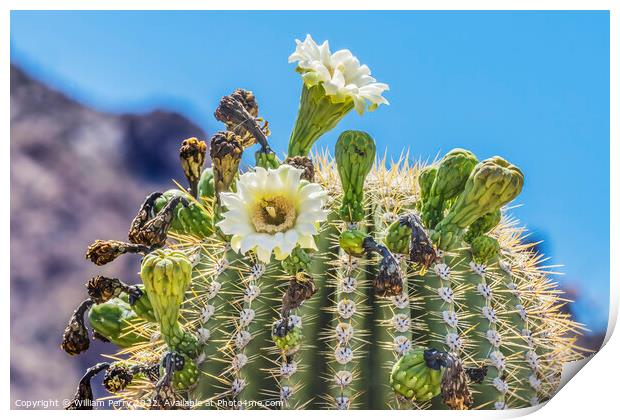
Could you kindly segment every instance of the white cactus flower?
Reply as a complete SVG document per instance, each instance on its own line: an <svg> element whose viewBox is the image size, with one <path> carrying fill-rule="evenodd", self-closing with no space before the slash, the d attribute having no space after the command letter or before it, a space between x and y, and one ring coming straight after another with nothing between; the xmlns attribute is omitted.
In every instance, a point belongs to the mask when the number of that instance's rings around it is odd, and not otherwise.
<svg viewBox="0 0 620 420"><path fill-rule="evenodd" d="M237 182L237 192L220 193L220 198L227 211L223 213L223 219L217 224L225 234L232 235L231 248L236 252L244 254L254 249L259 260L268 264L273 252L277 260L284 260L298 244L301 248L316 249L314 237L318 232L319 223L327 219L327 211L323 209L327 193L320 185L301 180L302 171L289 165L282 165L276 169L266 169L259 167L240 176Z"/></svg>
<svg viewBox="0 0 620 420"><path fill-rule="evenodd" d="M381 104L390 104L383 96L383 92L389 90L389 86L384 83L379 83L371 75L370 69L365 65L361 65L359 61L349 50L345 49L331 53L328 41L324 41L320 46L308 34L304 41L296 40L296 49L288 58L289 63L297 62L297 70L301 75L305 84L310 87L318 85L322 86L326 95L335 103L341 103L352 99L355 110L361 115L367 109L371 112Z"/></svg>

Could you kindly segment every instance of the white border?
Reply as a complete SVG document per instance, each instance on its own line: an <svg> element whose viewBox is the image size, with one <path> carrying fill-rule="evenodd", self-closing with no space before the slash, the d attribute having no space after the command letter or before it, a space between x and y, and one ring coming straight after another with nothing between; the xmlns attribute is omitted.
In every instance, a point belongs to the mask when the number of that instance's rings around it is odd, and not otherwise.
<svg viewBox="0 0 620 420"><path fill-rule="evenodd" d="M400 1L384 0L380 2L367 0L341 1L336 5L334 1L315 0L286 5L289 10L331 10L335 9L398 10L611 10L610 55L610 123L610 168L611 172L610 189L610 215L619 215L618 194L620 190L618 161L620 134L618 122L618 41L620 34L618 30L620 8L613 0L568 1L549 0L493 1L488 0L468 1ZM534 413L530 418L609 418L611 413L617 411L615 404L618 399L618 386L620 378L620 365L616 355L620 353L620 343L617 337L609 341L617 320L619 288L618 281L620 274L618 270L619 244L620 231L618 221L612 217L610 224L610 252L611 270L609 326L605 340L606 346L579 375L579 379L572 381L541 410ZM79 1L9 0L3 2L0 24L1 41L0 48L0 68L2 96L1 108L4 116L2 120L3 151L0 155L5 200L9 197L10 185L9 141L10 135L9 88L10 10L140 10L144 9L159 10L209 9L214 10L279 10L284 2L271 0L252 1L237 0L233 3L184 0L167 1L161 0L139 1L135 0ZM10 348L9 319L10 294L7 289L9 282L10 207L5 204L1 207L4 237L0 254L4 289L1 296L5 328L1 337L3 360L1 367L3 380L1 384L2 393L7 396L5 410L10 409L10 371L9 354ZM526 414L533 410L522 410L502 413L490 411L454 412L391 412L390 416L402 418L421 417L461 418L470 416L493 418ZM316 414L311 411L283 412L271 412L251 411L244 415L255 417L294 417L308 418ZM182 416L216 416L220 418L238 419L241 413L234 411L204 412L185 412ZM366 416L365 412L352 412L348 413L323 411L321 416ZM67 412L55 411L44 414L53 418L71 415ZM33 413L13 410L9 415L22 418ZM89 416L110 416L110 412L92 411ZM113 416L145 416L144 412L132 414L125 412ZM584 177L588 173L584 167Z"/></svg>

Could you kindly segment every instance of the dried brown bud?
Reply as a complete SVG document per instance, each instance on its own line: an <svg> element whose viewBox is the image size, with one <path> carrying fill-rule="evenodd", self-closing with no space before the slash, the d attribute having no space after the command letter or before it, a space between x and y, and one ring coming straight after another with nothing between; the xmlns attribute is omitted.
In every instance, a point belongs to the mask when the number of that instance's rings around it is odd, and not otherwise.
<svg viewBox="0 0 620 420"><path fill-rule="evenodd" d="M268 149L266 134L257 121L258 109L254 96L251 92L238 89L231 96L223 96L214 114L216 119L226 124L227 130L239 135L241 144L245 148L249 147L257 142L263 146L263 149Z"/></svg>
<svg viewBox="0 0 620 420"><path fill-rule="evenodd" d="M396 296L402 294L403 284L402 274L399 263L389 249L383 245L378 243L370 236L366 236L363 241L363 248L367 253L372 252L378 253L382 257L379 263L377 276L373 280L373 286L377 295L385 297L392 296Z"/></svg>
<svg viewBox="0 0 620 420"><path fill-rule="evenodd" d="M133 375L132 371L121 363L114 363L107 371L105 375L103 380L103 384L107 391L111 393L116 393L122 391L130 384L133 379Z"/></svg>
<svg viewBox="0 0 620 420"><path fill-rule="evenodd" d="M135 243L139 243L135 241L135 233L139 231L155 214L154 213L155 203L158 198L162 196L162 192L154 192L147 196L146 198L137 214L131 223L128 236L130 242Z"/></svg>
<svg viewBox="0 0 620 420"><path fill-rule="evenodd" d="M379 264L379 269L377 275L373 280L373 286L377 295L385 297L401 295L403 287L403 281L399 263L391 253L388 255L384 255Z"/></svg>
<svg viewBox="0 0 620 420"><path fill-rule="evenodd" d="M292 157L287 157L284 163L292 166L296 168L301 169L304 171L301 178L310 182L314 182L315 170L314 165L312 161L309 157L305 156L294 156Z"/></svg>
<svg viewBox="0 0 620 420"><path fill-rule="evenodd" d="M117 297L127 288L118 278L110 278L102 276L97 276L90 279L86 285L87 290L90 297L96 304L101 304L106 302L113 298Z"/></svg>
<svg viewBox="0 0 620 420"><path fill-rule="evenodd" d="M466 410L470 408L473 403L472 395L467 383L467 376L460 360L455 355L450 355L450 357L442 377L441 386L441 392L444 403L452 409L461 410Z"/></svg>
<svg viewBox="0 0 620 420"><path fill-rule="evenodd" d="M207 147L205 142L193 137L183 141L179 155L180 155L181 163L184 173L189 183L191 192L195 197L197 193L197 187L201 174L201 169L204 164L206 155Z"/></svg>
<svg viewBox="0 0 620 420"><path fill-rule="evenodd" d="M310 299L316 292L316 286L314 280L308 276L299 276L296 278L290 280L289 285L282 299L282 317L287 317L291 310L298 308L306 300Z"/></svg>
<svg viewBox="0 0 620 420"><path fill-rule="evenodd" d="M407 226L411 229L410 252L410 258L411 262L421 265L426 270L437 258L436 253L431 240L427 234L419 217L413 213L411 213L400 217L399 222L403 225Z"/></svg>
<svg viewBox="0 0 620 420"><path fill-rule="evenodd" d="M238 87L230 96L241 103L247 112L251 115L256 118L258 115L259 108L255 96L252 91L245 90Z"/></svg>
<svg viewBox="0 0 620 420"><path fill-rule="evenodd" d="M97 240L87 248L86 257L95 264L100 266L109 263L121 255L127 253L136 253L149 252L148 248L141 245L112 240Z"/></svg>
<svg viewBox="0 0 620 420"><path fill-rule="evenodd" d="M186 207L190 204L185 197L179 196L175 196L169 200L162 210L154 217L146 222L138 229L134 231L130 231L130 241L152 248L164 246L167 239L167 234L170 227L175 216L175 209L180 204Z"/></svg>
<svg viewBox="0 0 620 420"><path fill-rule="evenodd" d="M109 363L100 363L90 368L89 368L79 382L77 390L72 401L69 402L64 408L67 410L93 410L93 403L94 399L91 384L91 379L100 372L106 369L110 366Z"/></svg>
<svg viewBox="0 0 620 420"><path fill-rule="evenodd" d="M91 299L87 299L79 305L71 317L64 331L61 347L64 351L71 355L76 355L88 349L89 347L89 334L84 322L84 314L94 303Z"/></svg>
<svg viewBox="0 0 620 420"><path fill-rule="evenodd" d="M219 194L230 190L230 187L238 171L243 151L239 136L230 131L215 133L211 140L211 145L210 152L212 161L213 169L214 184L217 197L219 203Z"/></svg>

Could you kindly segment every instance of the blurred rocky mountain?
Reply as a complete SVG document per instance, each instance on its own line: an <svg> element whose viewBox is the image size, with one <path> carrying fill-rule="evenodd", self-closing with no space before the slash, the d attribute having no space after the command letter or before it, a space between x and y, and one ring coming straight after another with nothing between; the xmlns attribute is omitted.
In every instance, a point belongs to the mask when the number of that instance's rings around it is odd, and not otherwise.
<svg viewBox="0 0 620 420"><path fill-rule="evenodd" d="M172 179L185 182L178 159L178 149L181 139L193 136L205 138L204 131L181 115L164 111L154 111L143 115L102 113L86 107L33 79L12 64L10 95L11 136L10 140L11 180L11 396L13 408L17 399L27 400L71 398L78 380L84 370L99 359L99 354L113 351L113 347L94 340L88 353L73 357L68 356L58 347L64 326L75 307L85 296L83 285L91 276L101 274L118 277L131 283L137 281L138 257L124 257L104 267L96 267L84 259L85 250L92 241L99 238L126 239L128 225L148 192L173 188Z"/></svg>

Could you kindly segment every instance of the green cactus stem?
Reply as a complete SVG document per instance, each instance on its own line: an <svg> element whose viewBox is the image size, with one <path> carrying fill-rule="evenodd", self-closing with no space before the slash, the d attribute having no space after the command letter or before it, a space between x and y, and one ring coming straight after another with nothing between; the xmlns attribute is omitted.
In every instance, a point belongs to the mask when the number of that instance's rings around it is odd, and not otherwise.
<svg viewBox="0 0 620 420"><path fill-rule="evenodd" d="M333 129L346 114L354 108L353 99L347 98L341 102L333 102L332 97L326 95L324 89L321 85L308 86L304 83L302 90L299 109L295 124L289 140L288 151L288 156L307 156L315 142L324 134Z"/></svg>
<svg viewBox="0 0 620 420"><path fill-rule="evenodd" d="M350 130L344 132L340 135L336 144L336 152L335 156L339 175L341 180L343 195L342 203L340 211L340 215L345 221L352 222L358 222L362 220L364 216L364 207L363 209L364 195L363 187L366 178L371 169L375 159L376 149L375 142L369 134L359 131L355 131Z"/></svg>
<svg viewBox="0 0 620 420"><path fill-rule="evenodd" d="M421 213L422 219L426 227L432 229L443 217L444 212L447 203L461 193L470 174L477 162L477 158L469 151L462 149L453 149L445 155L443 159L440 161L436 171L426 171L422 173L419 180L420 184L421 196L423 196L423 205ZM432 184L429 189L429 184L432 179Z"/></svg>

